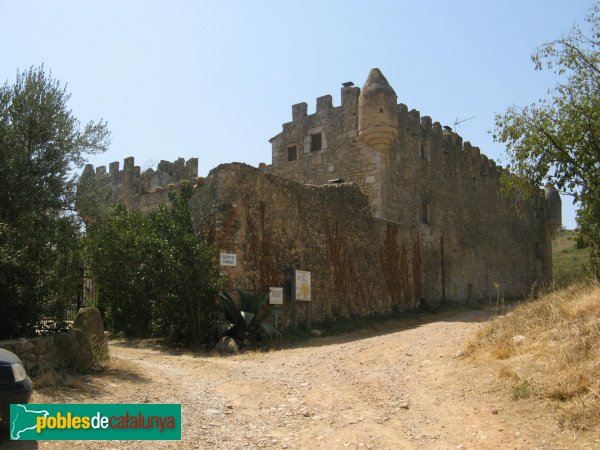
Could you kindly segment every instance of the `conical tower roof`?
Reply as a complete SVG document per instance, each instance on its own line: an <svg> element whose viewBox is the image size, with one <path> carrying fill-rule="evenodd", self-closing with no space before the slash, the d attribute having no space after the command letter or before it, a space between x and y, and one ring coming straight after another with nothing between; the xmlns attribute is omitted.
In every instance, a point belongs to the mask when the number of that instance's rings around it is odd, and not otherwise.
<svg viewBox="0 0 600 450"><path fill-rule="evenodd" d="M362 89L361 93L365 94L369 94L377 92L383 92L388 95L392 95L396 98L396 93L380 70L379 68L373 68L370 72L366 81Z"/></svg>

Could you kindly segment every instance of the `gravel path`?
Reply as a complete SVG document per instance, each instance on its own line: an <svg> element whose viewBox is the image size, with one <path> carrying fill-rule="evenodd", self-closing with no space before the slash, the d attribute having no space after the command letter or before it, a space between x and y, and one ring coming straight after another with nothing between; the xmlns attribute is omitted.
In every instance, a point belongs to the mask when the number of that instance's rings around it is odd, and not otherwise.
<svg viewBox="0 0 600 450"><path fill-rule="evenodd" d="M356 332L338 336L312 339L303 347L263 353L252 352L229 357L204 356L166 351L143 342L137 346L118 341L111 344L111 353L116 360L126 361L116 375L89 377L81 389L37 393L33 400L37 402L142 403L182 403L182 442L55 442L47 441L36 444L42 449L75 448L137 449L156 448L191 448L250 449L261 448L384 449L561 448L593 448L568 431L559 432L549 405L535 400L513 401L498 377L498 369L455 356L489 316L487 311L465 311L434 317L436 321L410 325L394 322L383 324L374 332ZM9 448L26 448L13 443Z"/></svg>

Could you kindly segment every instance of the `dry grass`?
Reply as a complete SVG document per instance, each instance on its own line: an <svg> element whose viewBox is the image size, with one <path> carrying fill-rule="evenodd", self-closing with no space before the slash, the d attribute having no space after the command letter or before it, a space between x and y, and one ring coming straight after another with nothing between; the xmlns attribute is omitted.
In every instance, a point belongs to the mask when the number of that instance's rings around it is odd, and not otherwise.
<svg viewBox="0 0 600 450"><path fill-rule="evenodd" d="M84 374L66 371L58 371L52 370L44 372L33 379L34 385L34 396L33 401L39 403L49 403L79 401L89 401L86 399L99 395L122 382L144 383L146 379L139 368L135 363L119 358L110 357L101 365L96 367L93 372Z"/></svg>
<svg viewBox="0 0 600 450"><path fill-rule="evenodd" d="M500 378L507 384L515 400L534 396L548 400L556 409L562 420L577 428L582 429L600 425L600 286L596 282L572 286L546 295L538 299L528 301L511 312L492 321L479 332L470 346L470 352L473 357L482 360L498 360Z"/></svg>
<svg viewBox="0 0 600 450"><path fill-rule="evenodd" d="M35 390L51 390L57 388L78 389L82 387L83 379L81 375L76 374L63 371L49 370L34 378Z"/></svg>

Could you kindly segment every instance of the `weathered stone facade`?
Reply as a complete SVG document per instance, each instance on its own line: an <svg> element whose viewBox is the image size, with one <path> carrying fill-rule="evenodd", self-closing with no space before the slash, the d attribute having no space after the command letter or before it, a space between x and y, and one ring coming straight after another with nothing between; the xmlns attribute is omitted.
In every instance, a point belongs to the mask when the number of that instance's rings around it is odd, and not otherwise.
<svg viewBox="0 0 600 450"><path fill-rule="evenodd" d="M238 266L226 268L235 286L263 291L272 286L282 286L287 300L291 291L291 279L294 268L312 272L312 314L315 319L322 319L407 309L417 306L421 297L421 242L418 233L402 229L398 224L373 217L366 197L355 184L308 186L277 177L243 164L226 164L214 169L192 198L195 223L202 225L206 235L222 252L237 254Z"/></svg>
<svg viewBox="0 0 600 450"><path fill-rule="evenodd" d="M52 370L61 371L66 369L80 371L87 370L92 365L91 352L85 348L86 341L83 332L77 328L68 332L52 335L0 341L0 347L16 354L22 361L29 375L36 376Z"/></svg>
<svg viewBox="0 0 600 450"><path fill-rule="evenodd" d="M549 283L551 279L551 231L560 225L560 198L548 187L546 196L553 196L555 214L550 218L549 205L542 190L539 197L529 202L519 212L511 207L510 201L501 194L499 180L503 170L454 132L416 111L397 103L396 94L378 69L373 68L362 90L347 83L341 90L342 106L332 107L331 96L318 97L316 114L307 115L307 103L292 106L293 121L283 124L283 131L271 139L273 160L270 173L303 183L322 184L332 180L355 182L368 197L374 215L397 223L402 230L420 235L423 243L422 260L423 298L429 302L460 301L487 298L491 296L522 297L541 283Z"/></svg>
<svg viewBox="0 0 600 450"><path fill-rule="evenodd" d="M272 139L272 165L257 169L241 164L224 164L211 171L206 179L199 179L192 200L195 223L222 252L237 254L238 266L227 268L234 288L266 289L270 286L285 286L285 299L290 297L292 269L309 270L313 275L313 315L316 320L353 314L360 315L415 307L421 302L435 304L503 297L522 297L551 280L551 232L560 225L560 196L549 187L517 211L501 193L499 180L503 170L451 130L397 102L396 94L378 69L372 70L363 89L344 83L341 106L333 107L331 95L318 98L316 112L308 116L306 102L292 106L292 122L283 124L283 131ZM197 160L160 163L158 172L141 173L129 157L122 172L113 162L110 173L87 166L82 178L111 180L113 188L110 202L121 201L129 208L145 211L166 200L165 188L174 189L183 178L196 179ZM166 170L169 163L178 170Z"/></svg>

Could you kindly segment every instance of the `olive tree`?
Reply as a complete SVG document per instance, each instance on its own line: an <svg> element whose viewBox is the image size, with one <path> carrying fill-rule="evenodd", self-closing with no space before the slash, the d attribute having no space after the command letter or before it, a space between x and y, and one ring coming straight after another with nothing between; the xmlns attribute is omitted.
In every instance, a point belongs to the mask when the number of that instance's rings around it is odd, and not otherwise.
<svg viewBox="0 0 600 450"><path fill-rule="evenodd" d="M82 165L86 155L105 151L109 143L109 133L104 121L90 122L82 127L67 105L70 97L63 84L41 67L18 72L14 84L6 83L0 87L0 315L0 338L32 334L42 315L63 312L62 303L72 295L78 266L77 254L80 229L73 207L75 180L71 170Z"/></svg>

